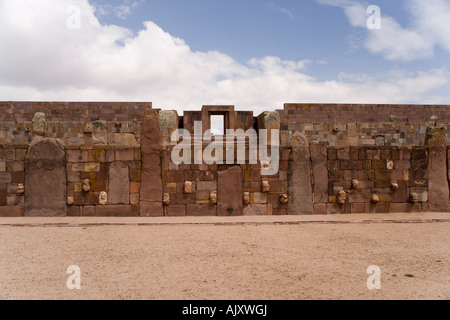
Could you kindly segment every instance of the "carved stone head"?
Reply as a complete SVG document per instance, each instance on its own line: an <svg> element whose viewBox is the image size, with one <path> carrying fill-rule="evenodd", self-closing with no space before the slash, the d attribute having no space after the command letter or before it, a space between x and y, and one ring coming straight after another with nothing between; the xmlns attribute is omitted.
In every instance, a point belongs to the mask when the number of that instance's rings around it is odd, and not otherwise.
<svg viewBox="0 0 450 320"><path fill-rule="evenodd" d="M16 191L16 195L20 196L24 194L24 184L20 183L19 183L17 188Z"/></svg>
<svg viewBox="0 0 450 320"><path fill-rule="evenodd" d="M337 202L340 204L345 204L347 199L347 195L345 191L344 190L340 190L338 193L337 198Z"/></svg>
<svg viewBox="0 0 450 320"><path fill-rule="evenodd" d="M184 186L184 193L187 194L191 194L192 192L192 182L190 181L185 181Z"/></svg>
<svg viewBox="0 0 450 320"><path fill-rule="evenodd" d="M279 199L280 203L285 204L289 203L288 202L288 196L287 194L283 194L281 195L280 195Z"/></svg>
<svg viewBox="0 0 450 320"><path fill-rule="evenodd" d="M36 112L32 120L32 125L33 133L40 135L44 135L45 131L45 114L41 112Z"/></svg>
<svg viewBox="0 0 450 320"><path fill-rule="evenodd" d="M209 197L210 203L211 204L217 204L217 191L212 191L210 194L210 199Z"/></svg>
<svg viewBox="0 0 450 320"><path fill-rule="evenodd" d="M266 181L262 181L262 192L268 193L270 190L270 186L269 181L265 180Z"/></svg>
<svg viewBox="0 0 450 320"><path fill-rule="evenodd" d="M355 190L359 188L359 180L355 179L354 178L351 182L351 185L352 189L356 189Z"/></svg>
<svg viewBox="0 0 450 320"><path fill-rule="evenodd" d="M249 204L250 202L250 193L248 192L244 192L243 195L243 200L244 204Z"/></svg>
<svg viewBox="0 0 450 320"><path fill-rule="evenodd" d="M82 184L82 190L85 192L89 192L91 188L90 184L90 180L88 179L83 179Z"/></svg>
<svg viewBox="0 0 450 320"><path fill-rule="evenodd" d="M412 193L410 196L410 201L413 203L418 203L419 201L419 194L417 193Z"/></svg>
<svg viewBox="0 0 450 320"><path fill-rule="evenodd" d="M101 191L103 192L100 192L99 197L99 204L102 205L106 205L108 200L107 193L105 191Z"/></svg>
<svg viewBox="0 0 450 320"><path fill-rule="evenodd" d="M378 195L374 194L373 193L371 197L371 201L373 204L377 204L380 200Z"/></svg>
<svg viewBox="0 0 450 320"><path fill-rule="evenodd" d="M170 193L164 193L163 196L163 204L168 205L169 205L171 201L171 197Z"/></svg>
<svg viewBox="0 0 450 320"><path fill-rule="evenodd" d="M395 191L399 189L399 186L397 182L392 182L391 185L391 190Z"/></svg>

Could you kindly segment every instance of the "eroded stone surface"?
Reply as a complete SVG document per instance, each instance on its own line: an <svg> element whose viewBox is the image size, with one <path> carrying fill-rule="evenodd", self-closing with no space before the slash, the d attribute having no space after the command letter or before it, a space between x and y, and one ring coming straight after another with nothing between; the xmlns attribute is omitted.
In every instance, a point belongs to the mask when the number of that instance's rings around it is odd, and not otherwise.
<svg viewBox="0 0 450 320"><path fill-rule="evenodd" d="M293 135L291 142L292 146L291 161L289 162L288 177L288 195L290 200L288 204L288 214L292 215L295 214L313 214L314 210L313 203L313 199L311 183L311 175L310 154L307 139L301 134L297 133ZM303 183L299 183L300 180Z"/></svg>
<svg viewBox="0 0 450 320"><path fill-rule="evenodd" d="M43 139L30 146L25 158L25 186L25 216L64 216L67 214L66 209L66 162L65 153L62 147L53 139Z"/></svg>
<svg viewBox="0 0 450 320"><path fill-rule="evenodd" d="M44 135L45 131L45 122L46 124L45 114L41 112L37 112L34 116L32 121L32 125L33 133L39 135Z"/></svg>
<svg viewBox="0 0 450 320"><path fill-rule="evenodd" d="M447 168L446 170L447 162L447 150L446 146L434 146L429 148L428 177L428 209L432 212L441 212L450 211L449 186L447 176Z"/></svg>
<svg viewBox="0 0 450 320"><path fill-rule="evenodd" d="M242 193L243 195L242 185L243 175L241 167L235 166L225 171L218 172L218 202L217 215L222 216L235 216L243 214L243 210Z"/></svg>
<svg viewBox="0 0 450 320"><path fill-rule="evenodd" d="M161 201L163 194L163 190L161 174L161 136L159 118L156 110L147 109L144 114L141 133L141 145L142 167L140 191L140 214L143 216L163 216L163 207Z"/></svg>
<svg viewBox="0 0 450 320"><path fill-rule="evenodd" d="M118 204L129 204L130 183L129 182L129 170L128 165L121 161L115 161L110 164L109 169L109 177L108 200L109 204L115 205Z"/></svg>

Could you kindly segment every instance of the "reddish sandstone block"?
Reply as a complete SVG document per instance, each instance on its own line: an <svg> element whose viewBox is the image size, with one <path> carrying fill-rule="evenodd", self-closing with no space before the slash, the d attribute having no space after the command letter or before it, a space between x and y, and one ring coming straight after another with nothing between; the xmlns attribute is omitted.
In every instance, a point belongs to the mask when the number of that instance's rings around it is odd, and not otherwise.
<svg viewBox="0 0 450 320"><path fill-rule="evenodd" d="M117 149L119 150L115 150L115 160L118 161L133 161L135 157L135 153L134 155L135 150L133 149Z"/></svg>
<svg viewBox="0 0 450 320"><path fill-rule="evenodd" d="M0 206L0 217L23 217L24 215L24 206L22 205L18 205L20 206Z"/></svg>
<svg viewBox="0 0 450 320"><path fill-rule="evenodd" d="M326 215L327 213L327 204L325 203L321 203L317 204L314 204L314 214L319 215Z"/></svg>
<svg viewBox="0 0 450 320"><path fill-rule="evenodd" d="M99 205L100 206L95 206L95 216L104 217L127 217L132 216L132 214L131 205L107 205L103 206Z"/></svg>
<svg viewBox="0 0 450 320"><path fill-rule="evenodd" d="M184 205L170 205L166 207L167 216L186 216L186 206Z"/></svg>
<svg viewBox="0 0 450 320"><path fill-rule="evenodd" d="M79 150L66 150L66 156L67 162L80 162L81 160L81 151Z"/></svg>
<svg viewBox="0 0 450 320"><path fill-rule="evenodd" d="M81 216L81 207L79 206L68 206L67 209L67 216Z"/></svg>
<svg viewBox="0 0 450 320"><path fill-rule="evenodd" d="M353 203L352 206L352 213L365 213L365 204L363 203Z"/></svg>
<svg viewBox="0 0 450 320"><path fill-rule="evenodd" d="M187 207L187 215L190 216L216 216L217 212L217 208L216 205L202 204L188 204Z"/></svg>
<svg viewBox="0 0 450 320"><path fill-rule="evenodd" d="M278 209L273 208L272 211L272 215L287 215L287 211L286 209L276 208Z"/></svg>
<svg viewBox="0 0 450 320"><path fill-rule="evenodd" d="M81 215L84 216L91 217L95 216L95 206L82 206L81 209Z"/></svg>

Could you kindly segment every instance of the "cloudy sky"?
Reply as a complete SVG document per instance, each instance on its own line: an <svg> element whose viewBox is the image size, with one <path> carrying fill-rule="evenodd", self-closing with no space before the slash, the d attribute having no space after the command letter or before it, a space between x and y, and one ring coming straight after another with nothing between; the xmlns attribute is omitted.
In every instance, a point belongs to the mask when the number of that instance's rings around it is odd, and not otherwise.
<svg viewBox="0 0 450 320"><path fill-rule="evenodd" d="M273 110L288 102L450 104L450 0L373 0L369 3L361 0L76 0L0 0L0 100L87 101L150 101L158 108L182 110L198 110L205 104L230 104L241 110ZM376 11L368 10L370 5L377 5L382 15L379 20Z"/></svg>

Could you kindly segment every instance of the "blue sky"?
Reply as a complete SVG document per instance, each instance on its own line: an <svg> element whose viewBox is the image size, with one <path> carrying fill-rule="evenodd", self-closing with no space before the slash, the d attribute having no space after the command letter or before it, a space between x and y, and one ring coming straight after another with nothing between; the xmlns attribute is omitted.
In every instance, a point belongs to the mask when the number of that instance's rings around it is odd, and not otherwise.
<svg viewBox="0 0 450 320"><path fill-rule="evenodd" d="M0 100L90 100L153 101L157 107L178 109L200 108L202 104L234 104L240 109L267 109L280 108L284 102L312 102L450 104L450 35L450 0L373 0L369 2L357 0L146 0L45 0L55 5L51 8L33 0L21 0L22 6L13 0L0 0L0 11L6 16L23 15L22 20L31 22L26 26L0 19L0 43L11 49L9 53L0 53L0 64L4 63L6 72L0 74ZM381 11L381 30L369 30L365 22L372 15L366 12L368 5L378 5ZM72 15L66 8L71 5L80 8L81 26L72 31L60 26ZM46 76L40 79L45 66Z"/></svg>

